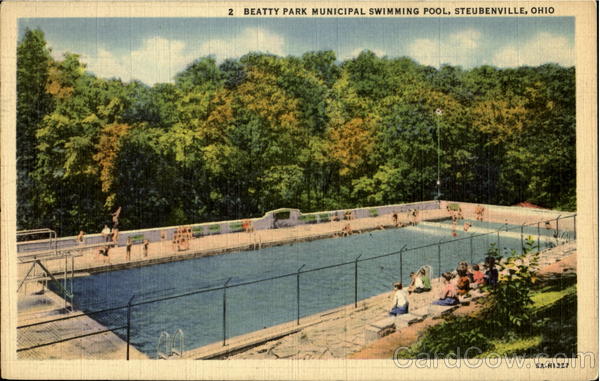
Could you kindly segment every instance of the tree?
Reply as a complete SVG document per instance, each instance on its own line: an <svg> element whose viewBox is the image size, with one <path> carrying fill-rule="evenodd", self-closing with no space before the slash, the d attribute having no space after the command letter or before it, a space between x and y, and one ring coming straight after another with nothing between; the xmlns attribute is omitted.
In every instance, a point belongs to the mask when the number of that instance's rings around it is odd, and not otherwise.
<svg viewBox="0 0 600 381"><path fill-rule="evenodd" d="M18 205L17 224L19 228L39 225L37 215L33 201L35 193L36 183L31 177L31 173L35 168L37 157L36 147L37 143L36 134L45 115L49 113L53 106L53 100L51 95L47 90L49 84L49 71L53 63L49 49L46 45L44 34L40 29L33 30L26 29L23 37L17 48L17 118L16 122L17 142L17 201Z"/></svg>

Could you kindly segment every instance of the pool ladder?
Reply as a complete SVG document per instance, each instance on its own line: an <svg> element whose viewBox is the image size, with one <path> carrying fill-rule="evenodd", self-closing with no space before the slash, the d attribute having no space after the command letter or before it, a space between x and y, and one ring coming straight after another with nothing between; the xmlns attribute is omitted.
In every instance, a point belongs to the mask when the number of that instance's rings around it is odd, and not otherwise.
<svg viewBox="0 0 600 381"><path fill-rule="evenodd" d="M165 331L161 332L158 340L157 349L157 354L159 359L170 359L174 357L182 358L184 350L184 334L182 330L178 329L172 337Z"/></svg>

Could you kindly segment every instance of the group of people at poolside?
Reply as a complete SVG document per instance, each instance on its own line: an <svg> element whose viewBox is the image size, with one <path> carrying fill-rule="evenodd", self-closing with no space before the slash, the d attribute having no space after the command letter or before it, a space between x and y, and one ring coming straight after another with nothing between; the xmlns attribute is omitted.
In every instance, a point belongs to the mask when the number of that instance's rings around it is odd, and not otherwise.
<svg viewBox="0 0 600 381"><path fill-rule="evenodd" d="M466 262L460 262L454 272L446 272L442 274L442 279L443 285L437 299L431 303L435 305L452 306L460 303L460 297L464 297L468 295L471 290L480 288L485 285L495 287L498 282L498 272L494 257L487 257L484 263L484 272L477 263L471 266ZM395 290L389 314L393 316L409 313L409 303L408 296L412 293L422 293L431 291L431 283L429 271L430 267L424 266L416 273L411 273L411 283L407 289L404 289L402 283L400 282L394 284Z"/></svg>
<svg viewBox="0 0 600 381"><path fill-rule="evenodd" d="M416 209L410 209L406 214L406 219L409 223L405 223L401 221L400 220L398 212L394 212L392 215L392 221L395 227L404 227L408 225L412 225L413 226L417 225L418 221L418 217L419 211Z"/></svg>

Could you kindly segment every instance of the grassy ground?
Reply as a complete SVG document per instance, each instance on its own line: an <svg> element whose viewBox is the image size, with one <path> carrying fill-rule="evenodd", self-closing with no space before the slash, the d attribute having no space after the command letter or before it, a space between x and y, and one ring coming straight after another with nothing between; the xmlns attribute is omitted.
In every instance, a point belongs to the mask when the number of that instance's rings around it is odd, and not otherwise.
<svg viewBox="0 0 600 381"><path fill-rule="evenodd" d="M518 355L529 357L543 353L552 356L560 353L569 357L574 356L577 351L577 301L576 274L572 273L563 276L546 280L541 287L534 292L532 296L534 304L530 307L533 311L532 327L529 334L525 333L515 337L509 337L504 340L492 340L493 347L486 353L482 354L482 358L491 352L509 355Z"/></svg>

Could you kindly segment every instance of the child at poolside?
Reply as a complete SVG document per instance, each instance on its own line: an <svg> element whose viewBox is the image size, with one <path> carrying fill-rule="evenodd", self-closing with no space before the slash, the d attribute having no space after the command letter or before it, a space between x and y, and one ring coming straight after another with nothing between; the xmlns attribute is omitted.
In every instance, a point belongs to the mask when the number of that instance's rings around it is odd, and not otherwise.
<svg viewBox="0 0 600 381"><path fill-rule="evenodd" d="M475 287L479 287L483 285L485 281L483 272L479 270L481 269L480 268L478 264L474 264L472 267L472 272L473 282L475 285Z"/></svg>
<svg viewBox="0 0 600 381"><path fill-rule="evenodd" d="M495 258L491 257L487 257L484 266L486 267L485 278L485 283L490 286L494 287L497 285L498 281L498 271L495 267Z"/></svg>
<svg viewBox="0 0 600 381"><path fill-rule="evenodd" d="M459 302L454 284L451 281L453 276L447 272L442 275L443 281L444 286L441 292L439 299L431 303L435 305L450 306L458 304Z"/></svg>
<svg viewBox="0 0 600 381"><path fill-rule="evenodd" d="M458 296L463 296L467 294L469 292L470 288L470 281L467 275L467 271L462 269L459 269L458 271L457 269L458 277L456 285L457 290L456 292Z"/></svg>
<svg viewBox="0 0 600 381"><path fill-rule="evenodd" d="M402 283L399 282L394 284L395 291L389 313L391 316L395 316L408 313L408 305L409 307L408 298L406 292L402 287Z"/></svg>

